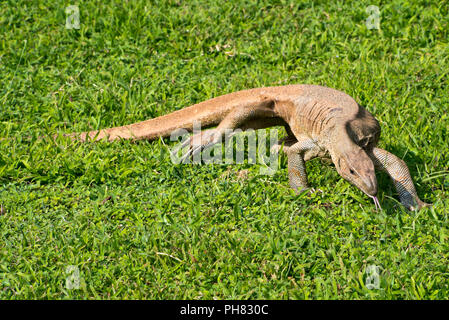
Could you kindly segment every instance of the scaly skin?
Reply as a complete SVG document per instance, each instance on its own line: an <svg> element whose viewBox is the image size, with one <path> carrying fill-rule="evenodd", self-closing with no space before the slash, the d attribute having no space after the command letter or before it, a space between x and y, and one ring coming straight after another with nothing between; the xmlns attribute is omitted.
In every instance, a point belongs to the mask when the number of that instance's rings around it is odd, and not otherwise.
<svg viewBox="0 0 449 320"><path fill-rule="evenodd" d="M239 91L208 100L160 117L129 125L78 134L68 134L75 139L88 140L87 137L94 140L139 139L153 140L162 137L168 137L174 130L181 129L193 130L194 122L200 121L202 128L217 126L192 137L191 141L201 137L201 146L194 150L192 145L192 152L201 152L201 147L222 141L223 137L232 129L260 129L283 124L289 134L283 143L283 150L287 154L290 186L298 191L308 187L305 162L316 157L331 158L339 174L376 201L377 187L375 168L386 171L393 180L402 204L410 210L419 209L428 205L420 200L415 189L407 167L403 161L392 154L376 147L380 134L380 126L376 119L350 96L337 90L315 85L288 85L286 86L261 88ZM276 149L282 148L280 142Z"/></svg>

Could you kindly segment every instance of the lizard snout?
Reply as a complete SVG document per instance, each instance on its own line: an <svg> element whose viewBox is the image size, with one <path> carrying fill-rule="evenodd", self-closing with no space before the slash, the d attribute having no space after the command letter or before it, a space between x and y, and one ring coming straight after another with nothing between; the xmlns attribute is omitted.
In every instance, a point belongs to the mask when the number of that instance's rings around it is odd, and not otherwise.
<svg viewBox="0 0 449 320"><path fill-rule="evenodd" d="M365 152L365 151L358 147L355 147L337 160L337 169L344 178L355 185L362 191L369 196L376 196L377 194L378 188L374 165L372 161Z"/></svg>
<svg viewBox="0 0 449 320"><path fill-rule="evenodd" d="M363 190L367 195L372 196L376 196L378 191L378 188L376 176L373 174L374 175L369 175L364 178L363 180L364 186Z"/></svg>

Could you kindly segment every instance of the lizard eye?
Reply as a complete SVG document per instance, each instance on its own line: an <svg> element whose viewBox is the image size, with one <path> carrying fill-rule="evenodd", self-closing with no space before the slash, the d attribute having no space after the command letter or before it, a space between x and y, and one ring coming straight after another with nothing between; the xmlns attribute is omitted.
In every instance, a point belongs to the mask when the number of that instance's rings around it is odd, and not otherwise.
<svg viewBox="0 0 449 320"><path fill-rule="evenodd" d="M355 173L353 169L350 169L350 172L353 176Z"/></svg>

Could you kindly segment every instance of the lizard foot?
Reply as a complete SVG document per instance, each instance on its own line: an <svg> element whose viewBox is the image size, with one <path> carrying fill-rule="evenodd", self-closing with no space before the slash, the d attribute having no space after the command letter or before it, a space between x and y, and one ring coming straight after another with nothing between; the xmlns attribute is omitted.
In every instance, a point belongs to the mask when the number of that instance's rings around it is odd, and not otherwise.
<svg viewBox="0 0 449 320"><path fill-rule="evenodd" d="M413 192L408 191L410 190L406 190L401 192L399 197L401 204L411 211L420 210L425 207L428 207L432 205L428 203L426 203L420 200L416 193L416 191L412 190Z"/></svg>
<svg viewBox="0 0 449 320"><path fill-rule="evenodd" d="M208 129L210 130L203 131L192 136L186 141L182 144L181 148L189 147L188 151L182 156L181 161L182 164L188 163L191 157L195 161L195 155L199 154L205 149L209 147L218 143L221 143L223 139L222 139L226 132L221 131L223 130L212 129ZM236 134L232 132L227 134L228 137L234 136L232 135ZM198 160L201 161L201 159Z"/></svg>
<svg viewBox="0 0 449 320"><path fill-rule="evenodd" d="M432 204L423 202L419 199L414 200L416 201L408 202L410 201L405 202L401 202L407 209L411 211L420 210L425 207L429 207L433 205Z"/></svg>
<svg viewBox="0 0 449 320"><path fill-rule="evenodd" d="M183 149L188 146L189 148L186 153L182 157L180 162L184 164L189 162L190 158L194 158L195 155L199 153L205 148L212 143L214 137L215 131L213 128L212 130L208 130L195 134L188 139L182 144L181 148Z"/></svg>

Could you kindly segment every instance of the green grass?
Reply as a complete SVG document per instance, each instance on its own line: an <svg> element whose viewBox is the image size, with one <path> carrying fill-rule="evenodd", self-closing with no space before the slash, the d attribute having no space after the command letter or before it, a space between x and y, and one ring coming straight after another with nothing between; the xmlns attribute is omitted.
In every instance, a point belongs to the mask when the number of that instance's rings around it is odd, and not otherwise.
<svg viewBox="0 0 449 320"><path fill-rule="evenodd" d="M0 214L0 299L138 299L249 299L449 299L449 200L448 109L449 103L449 8L446 1L362 1L354 3L343 1L219 1L83 1L1 1L0 5ZM248 88L297 83L319 84L346 91L375 115L383 128L380 145L406 160L421 198L435 206L418 212L409 212L399 205L394 187L386 175L378 174L382 212L376 212L369 198L339 177L333 167L316 160L307 163L310 183L324 192L296 195L288 186L285 157L274 176L260 176L258 165L173 165L164 143L171 147L170 141L75 144L61 137L54 143L36 138L41 135L88 130L126 124L158 116L219 95ZM79 5L81 29L65 29L66 5ZM380 6L380 30L367 30L368 5ZM373 264L380 267L380 288L369 290L367 267ZM79 290L66 286L70 265L78 268L81 279Z"/></svg>

